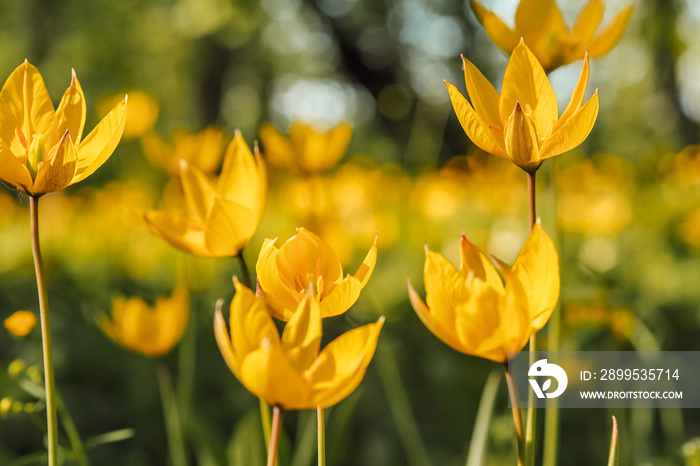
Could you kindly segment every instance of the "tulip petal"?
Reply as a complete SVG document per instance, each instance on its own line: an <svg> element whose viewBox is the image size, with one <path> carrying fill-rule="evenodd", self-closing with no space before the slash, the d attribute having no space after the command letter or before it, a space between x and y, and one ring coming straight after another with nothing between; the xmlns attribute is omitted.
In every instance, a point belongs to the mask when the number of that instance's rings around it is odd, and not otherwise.
<svg viewBox="0 0 700 466"><path fill-rule="evenodd" d="M215 313L214 320L214 330L216 342L227 365L233 374L240 379L240 362L234 354L230 335L223 316L221 312L220 306L218 306Z"/></svg>
<svg viewBox="0 0 700 466"><path fill-rule="evenodd" d="M236 131L235 136L226 151L217 190L222 197L235 201L257 215L261 210L264 199L260 200L261 186L265 184L259 173L259 164L239 131Z"/></svg>
<svg viewBox="0 0 700 466"><path fill-rule="evenodd" d="M376 350L379 335L385 319L381 317L376 323L367 325L348 331L326 346L320 354L315 364L309 371L312 387L312 400L315 407L326 408L332 406L343 400L353 392L361 382L368 366Z"/></svg>
<svg viewBox="0 0 700 466"><path fill-rule="evenodd" d="M130 211L132 216L140 226L155 236L164 240L173 246L187 253L201 257L212 257L210 251L205 245L203 229L203 225L187 217L172 213L162 211L137 209Z"/></svg>
<svg viewBox="0 0 700 466"><path fill-rule="evenodd" d="M374 242L368 253L364 259L363 262L353 277L361 282L361 286L364 287L368 281L371 276L374 269L376 265L377 257L377 247L378 231L375 237Z"/></svg>
<svg viewBox="0 0 700 466"><path fill-rule="evenodd" d="M325 170L336 164L345 153L352 134L352 127L349 123L341 122L327 131L323 131L303 123L295 122L291 125L289 136L294 147L300 168L307 173L313 173Z"/></svg>
<svg viewBox="0 0 700 466"><path fill-rule="evenodd" d="M530 34L537 33L550 36L568 30L561 11L554 0L521 0L516 11L515 20L516 30L522 36L526 36ZM550 34L542 34L542 31L550 32Z"/></svg>
<svg viewBox="0 0 700 466"><path fill-rule="evenodd" d="M473 275L471 276L484 282L502 294L504 292L503 283L497 271L489 259L483 254L481 250L472 243L463 234L460 244L460 265L461 273L465 276Z"/></svg>
<svg viewBox="0 0 700 466"><path fill-rule="evenodd" d="M21 163L18 158L14 155L6 144L0 139L0 178L27 192L32 192L33 180L26 166Z"/></svg>
<svg viewBox="0 0 700 466"><path fill-rule="evenodd" d="M588 51L592 59L606 54L619 42L629 22L633 9L633 5L630 5L617 14L610 25L591 42Z"/></svg>
<svg viewBox="0 0 700 466"><path fill-rule="evenodd" d="M204 242L212 257L223 257L236 255L248 242L254 233L257 223L252 220L256 217L249 209L233 201L214 196L208 212L204 228Z"/></svg>
<svg viewBox="0 0 700 466"><path fill-rule="evenodd" d="M456 333L454 326L449 323L445 326L444 320L435 315L427 306L420 297L409 281L408 286L409 298L415 312L423 323L435 336L454 349L461 352L466 352L466 348L459 339Z"/></svg>
<svg viewBox="0 0 700 466"><path fill-rule="evenodd" d="M522 40L519 45L515 48L505 71L500 102L500 115L502 121L506 121L518 102L525 112L531 113L539 136L542 137L551 124L558 119L558 110L556 97L542 65Z"/></svg>
<svg viewBox="0 0 700 466"><path fill-rule="evenodd" d="M290 358L293 367L300 373L310 367L317 356L320 348L322 332L322 323L320 310L313 294L313 287L310 286L307 292L285 327L281 339L283 350Z"/></svg>
<svg viewBox="0 0 700 466"><path fill-rule="evenodd" d="M294 166L295 158L295 152L290 140L283 135L276 127L270 124L264 124L259 128L260 136L264 151L266 160L272 165L280 167L290 167Z"/></svg>
<svg viewBox="0 0 700 466"><path fill-rule="evenodd" d="M448 328L454 324L454 318L456 307L461 303L469 300L471 293L466 284L466 279L442 254L427 250L424 268L424 282L426 293L426 303L431 312L440 322L443 326Z"/></svg>
<svg viewBox="0 0 700 466"><path fill-rule="evenodd" d="M180 179L187 204L189 205L199 221L204 222L206 219L209 206L214 202L215 193L208 178L199 170L194 166L189 165L184 159L180 159Z"/></svg>
<svg viewBox="0 0 700 466"><path fill-rule="evenodd" d="M506 25L504 21L495 14L485 8L476 1L472 0L471 5L475 15L484 27L488 35L497 46L509 54L517 45L520 39L520 35Z"/></svg>
<svg viewBox="0 0 700 466"><path fill-rule="evenodd" d="M499 101L500 97L497 91L478 69L468 60L462 56L466 86L469 97L476 113L487 126L491 126L500 127L502 124L499 113Z"/></svg>
<svg viewBox="0 0 700 466"><path fill-rule="evenodd" d="M339 284L333 288L331 292L320 301L320 309L322 318L337 316L347 311L358 299L362 288L361 282L352 276L348 276Z"/></svg>
<svg viewBox="0 0 700 466"><path fill-rule="evenodd" d="M579 15L572 29L572 34L574 41L585 45L591 43L597 29L602 21L604 8L603 4L601 0L590 0L583 9Z"/></svg>
<svg viewBox="0 0 700 466"><path fill-rule="evenodd" d="M567 122L572 115L580 108L583 102L589 78L589 59L588 54L586 54L580 76L573 92L569 103L562 115L552 128L552 133L556 132L563 124Z"/></svg>
<svg viewBox="0 0 700 466"><path fill-rule="evenodd" d="M559 295L560 283L558 257L556 250L551 240L542 228L540 222L536 222L531 233L522 248L511 271L525 291L529 304L531 324L535 330L539 330L545 325L556 305Z"/></svg>
<svg viewBox="0 0 700 466"><path fill-rule="evenodd" d="M459 303L456 308L454 326L457 337L462 345L461 352L501 362L505 361L504 355L509 344L506 333L509 327L515 326L517 322L505 321L504 315L508 310L504 309L502 296L499 292L482 282L474 282L472 286L472 293L473 299L466 300Z"/></svg>
<svg viewBox="0 0 700 466"><path fill-rule="evenodd" d="M56 153L50 157L50 162L45 162L38 171L33 188L33 193L44 193L58 191L68 186L74 177L77 166L78 155L70 135L67 130L56 148Z"/></svg>
<svg viewBox="0 0 700 466"><path fill-rule="evenodd" d="M261 248L258 259L256 263L256 272L258 279L260 289L263 295L261 297L267 305L273 317L285 321L289 320L301 299L296 290L283 283L277 267L277 258L279 251L274 244L276 239L265 239Z"/></svg>
<svg viewBox="0 0 700 466"><path fill-rule="evenodd" d="M597 90L590 100L579 109L555 132L548 137L544 139L540 147L540 156L543 160L566 152L580 145L589 135L593 127L598 114L599 104L598 92Z"/></svg>
<svg viewBox="0 0 700 466"><path fill-rule="evenodd" d="M236 291L230 307L231 348L236 361L240 362L246 355L260 348L266 339L270 345L280 346L280 339L277 329L267 310L253 292L234 277L233 283Z"/></svg>
<svg viewBox="0 0 700 466"><path fill-rule="evenodd" d="M286 410L301 409L311 409L315 407L310 403L309 389L303 381L301 377L290 365L280 347L267 344L263 344L263 346L245 357L242 363L240 380L247 389L270 404L280 406Z"/></svg>
<svg viewBox="0 0 700 466"><path fill-rule="evenodd" d="M496 137L486 124L480 119L470 104L458 90L455 86L449 83L445 83L447 87L453 107L463 129L471 141L478 147L487 152L504 158L508 158L505 148L504 143Z"/></svg>
<svg viewBox="0 0 700 466"><path fill-rule="evenodd" d="M96 171L111 156L120 140L123 132L126 120L127 97L123 101L115 106L80 143L78 147L78 156L79 158L77 172L71 184L76 183L86 178Z"/></svg>
<svg viewBox="0 0 700 466"><path fill-rule="evenodd" d="M68 131L75 144L79 144L81 139L85 124L86 116L86 104L83 92L74 70L72 72L71 84L64 94L56 112L59 134L63 134Z"/></svg>
<svg viewBox="0 0 700 466"><path fill-rule="evenodd" d="M16 130L21 130L26 141L30 142L35 134L41 134L48 147L53 146L58 140L58 130L54 107L39 71L32 65L25 61L10 75L0 91L0 138L9 146L13 153L22 154L26 146L19 139Z"/></svg>

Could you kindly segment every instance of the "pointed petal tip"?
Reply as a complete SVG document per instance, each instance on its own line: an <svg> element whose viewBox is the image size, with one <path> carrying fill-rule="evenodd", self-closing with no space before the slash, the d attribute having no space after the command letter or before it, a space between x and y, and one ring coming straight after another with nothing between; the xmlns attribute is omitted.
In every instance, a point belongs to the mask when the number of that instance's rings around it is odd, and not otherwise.
<svg viewBox="0 0 700 466"><path fill-rule="evenodd" d="M427 244L424 245L424 249L426 256L427 256L430 252L429 248Z"/></svg>

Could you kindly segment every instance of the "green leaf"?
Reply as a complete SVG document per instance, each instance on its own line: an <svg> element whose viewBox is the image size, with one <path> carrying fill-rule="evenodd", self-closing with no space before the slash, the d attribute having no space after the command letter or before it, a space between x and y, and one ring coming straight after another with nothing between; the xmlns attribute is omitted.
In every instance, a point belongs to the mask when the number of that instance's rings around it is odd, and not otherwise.
<svg viewBox="0 0 700 466"><path fill-rule="evenodd" d="M234 465L263 466L266 464L266 455L262 427L260 419L259 410L251 410L238 422L228 445L227 450L228 464Z"/></svg>

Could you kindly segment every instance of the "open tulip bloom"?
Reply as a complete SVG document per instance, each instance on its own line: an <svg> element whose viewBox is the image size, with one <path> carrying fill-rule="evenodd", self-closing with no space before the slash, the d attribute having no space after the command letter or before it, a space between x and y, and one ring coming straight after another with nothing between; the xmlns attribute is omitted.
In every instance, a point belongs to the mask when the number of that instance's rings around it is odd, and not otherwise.
<svg viewBox="0 0 700 466"><path fill-rule="evenodd" d="M522 38L546 70L551 71L559 67L584 58L586 47L591 58L597 58L606 54L618 43L627 26L633 9L632 4L617 14L608 27L596 35L603 17L604 6L602 0L590 0L582 10L572 29L568 29L561 12L554 0L521 0L516 11L514 30L507 26L503 20L476 1L472 0L472 6L474 13L496 45L508 53L512 52Z"/></svg>
<svg viewBox="0 0 700 466"><path fill-rule="evenodd" d="M260 129L260 135L264 150L267 158L272 165L293 168L307 174L325 171L337 163L344 155L351 138L352 126L348 123L342 122L325 131L310 124L295 121L290 127L288 136L283 135L277 128L269 124L263 125Z"/></svg>
<svg viewBox="0 0 700 466"><path fill-rule="evenodd" d="M112 319L103 316L100 322L100 327L113 341L126 348L148 356L155 357L164 355L180 340L186 329L189 318L189 296L185 288L176 288L173 292L172 297L161 297L156 300L155 305L151 307L143 300L139 298L127 298L123 296L114 297L112 305Z"/></svg>
<svg viewBox="0 0 700 466"><path fill-rule="evenodd" d="M463 236L461 242L461 262L459 270L440 254L426 249L426 260L424 268L424 283L426 291L426 303L422 300L409 282L408 289L412 306L426 327L441 340L458 351L498 362L508 361L509 352L518 352L525 346L531 334L542 328L549 319L558 299L560 285L558 255L550 239L537 221L511 269L498 261L498 270L484 254ZM499 274L499 269L505 280L505 285Z"/></svg>
<svg viewBox="0 0 700 466"><path fill-rule="evenodd" d="M290 319L305 295L310 284L315 288L315 300L319 303L322 318L340 315L346 311L355 303L374 270L377 258L377 238L355 275L344 276L341 264L334 252L321 238L304 228L299 228L294 236L287 241L278 249L274 244L277 239L265 239L256 266L258 281L258 294L268 307L275 318L286 321Z"/></svg>
<svg viewBox="0 0 700 466"><path fill-rule="evenodd" d="M185 209L189 214L151 210L137 210L133 212L135 218L149 232L187 253L202 257L225 257L237 255L252 237L262 214L266 192L266 172L263 160L257 149L254 157L240 132L236 132L234 139L227 148L220 176L214 183L204 173L184 160L180 160L180 176L186 205Z"/></svg>
<svg viewBox="0 0 700 466"><path fill-rule="evenodd" d="M384 320L383 316L377 322L348 331L319 351L322 334L322 322L320 308L310 289L301 301L286 326L281 337L267 309L252 291L234 279L236 293L230 306L230 333L227 327L220 309L216 310L214 325L216 339L221 352L230 370L247 389L270 404L288 410L326 408L336 404L352 393L362 380L376 349L378 339Z"/></svg>
<svg viewBox="0 0 700 466"><path fill-rule="evenodd" d="M122 135L126 119L126 97L109 112L86 137L82 138L86 116L86 104L82 89L75 73L57 109L55 110L39 71L26 61L13 71L0 91L0 178L12 184L29 195L39 196L45 193L61 190L88 177L104 163L114 151Z"/></svg>
<svg viewBox="0 0 700 466"><path fill-rule="evenodd" d="M583 68L568 105L560 117L556 97L542 66L522 40L515 48L506 69L500 95L478 69L468 60L462 57L467 91L472 104L450 82L446 84L455 112L465 132L475 145L487 152L508 159L529 173L535 172L545 160L573 149L584 141L592 129L597 117L599 106L598 91L583 105L589 74L588 55L584 60Z"/></svg>

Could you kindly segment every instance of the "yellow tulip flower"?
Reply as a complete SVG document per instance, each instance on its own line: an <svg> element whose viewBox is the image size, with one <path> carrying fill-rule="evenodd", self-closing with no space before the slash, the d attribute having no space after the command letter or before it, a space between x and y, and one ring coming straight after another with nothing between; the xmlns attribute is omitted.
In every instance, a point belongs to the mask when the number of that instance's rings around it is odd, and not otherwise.
<svg viewBox="0 0 700 466"><path fill-rule="evenodd" d="M88 177L104 163L114 151L122 135L126 119L126 97L109 112L86 137L82 138L86 115L86 106L83 92L74 71L70 85L65 92L57 110L53 106L41 75L34 66L26 61L12 72L0 91L0 178L12 184L29 195L36 196L63 189Z"/></svg>
<svg viewBox="0 0 700 466"><path fill-rule="evenodd" d="M315 298L319 304L322 318L339 315L345 312L354 304L370 277L376 264L377 254L377 238L354 276L348 275L344 277L341 264L334 252L322 239L304 228L299 228L293 237L288 240L278 249L274 244L277 239L265 239L256 264L258 283L258 294L268 307L275 318L286 321L291 319L303 298L309 285L313 285L316 293Z"/></svg>
<svg viewBox="0 0 700 466"><path fill-rule="evenodd" d="M290 168L295 168L305 173L316 173L324 171L336 164L343 156L349 143L353 127L348 123L342 122L325 131L306 123L294 122L290 128L288 137L281 134L277 128L269 124L263 125L260 129L260 136L267 159L272 165Z"/></svg>
<svg viewBox="0 0 700 466"><path fill-rule="evenodd" d="M459 271L440 254L426 249L426 260L424 270L424 281L426 292L426 303L421 299L412 286L408 284L409 296L414 309L426 327L446 344L461 352L501 362L508 361L508 352L519 352L528 341L530 335L543 327L549 319L558 299L560 286L558 256L551 240L537 221L512 268L496 263L505 280L505 286L494 266L483 253L463 236L461 242L461 263Z"/></svg>
<svg viewBox="0 0 700 466"><path fill-rule="evenodd" d="M557 99L543 68L522 40L515 49L507 66L500 95L477 68L462 56L467 90L472 103L468 102L453 84L446 84L455 112L466 134L482 150L510 160L527 172L535 172L546 159L573 149L583 142L591 131L597 117L599 106L598 91L583 105L589 74L588 56L584 60L583 67L569 104L560 117L558 112Z"/></svg>
<svg viewBox="0 0 700 466"><path fill-rule="evenodd" d="M222 170L215 184L198 169L183 160L180 161L180 175L186 209L189 214L151 210L133 210L134 217L147 231L189 254L202 257L225 257L237 255L251 238L261 217L266 193L266 170L261 156L257 150L254 157L240 133L236 132L235 137L228 147L224 159Z"/></svg>
<svg viewBox="0 0 700 466"><path fill-rule="evenodd" d="M22 310L14 313L4 320L4 325L9 332L15 336L19 337L23 337L29 334L36 324L37 320L35 313L27 310Z"/></svg>
<svg viewBox="0 0 700 466"><path fill-rule="evenodd" d="M289 410L325 408L336 404L352 393L361 381L376 349L378 338L384 322L383 316L377 322L348 331L329 344L319 352L322 334L321 309L310 288L286 325L281 338L272 318L262 302L253 293L234 278L236 292L230 307L230 333L219 308L216 312L214 322L216 340L229 369L247 389L270 404Z"/></svg>
<svg viewBox="0 0 700 466"><path fill-rule="evenodd" d="M120 296L114 298L112 304L112 320L104 316L100 322L100 327L113 341L126 348L154 358L166 354L179 341L185 332L189 318L189 296L185 288L176 288L170 298L162 297L156 300L155 306L151 307L139 298L128 298Z"/></svg>
<svg viewBox="0 0 700 466"><path fill-rule="evenodd" d="M206 174L214 173L221 161L225 148L224 135L221 129L214 127L209 127L199 132L192 133L183 128L177 129L170 135L170 141L166 141L160 136L154 133L146 135L142 141L144 152L151 161L164 169L171 175L175 175L179 173L180 160L183 159Z"/></svg>
<svg viewBox="0 0 700 466"><path fill-rule="evenodd" d="M509 28L502 19L482 6L479 2L472 0L471 4L476 17L484 26L489 36L497 46L509 53L515 49L521 38L533 52L546 71L549 72L559 67L584 58L586 48L591 58L597 58L606 54L618 43L628 24L633 8L632 4L617 14L608 27L596 35L603 17L604 6L602 0L590 0L582 10L572 29L568 28L559 9L554 0L522 0L517 8L514 29Z"/></svg>

